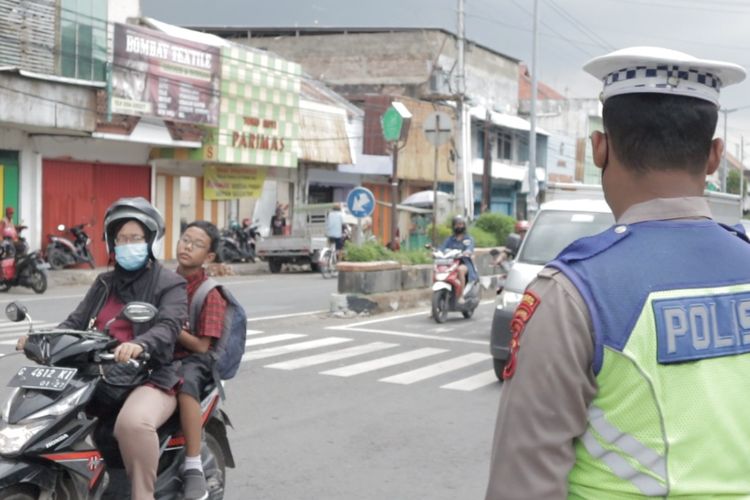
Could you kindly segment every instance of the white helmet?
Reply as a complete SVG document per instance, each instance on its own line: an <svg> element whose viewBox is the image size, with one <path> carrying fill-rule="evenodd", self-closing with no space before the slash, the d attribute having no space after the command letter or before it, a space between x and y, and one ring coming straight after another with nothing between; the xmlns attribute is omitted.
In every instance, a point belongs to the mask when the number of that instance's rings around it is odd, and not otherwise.
<svg viewBox="0 0 750 500"><path fill-rule="evenodd" d="M113 203L106 211L104 219L104 237L109 253L114 252L116 234L114 232L118 221L133 219L141 223L146 229L150 256L153 258L160 253L165 231L164 219L159 211L143 197L132 197L130 198L121 198Z"/></svg>

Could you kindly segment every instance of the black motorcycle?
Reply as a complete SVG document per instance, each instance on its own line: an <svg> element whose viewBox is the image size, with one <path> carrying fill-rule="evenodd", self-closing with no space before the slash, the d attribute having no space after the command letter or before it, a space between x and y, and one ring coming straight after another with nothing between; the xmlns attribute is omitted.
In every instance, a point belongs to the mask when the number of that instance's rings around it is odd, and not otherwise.
<svg viewBox="0 0 750 500"><path fill-rule="evenodd" d="M14 242L8 238L4 239L0 245L0 292L8 292L11 287L18 286L28 287L38 294L44 293L48 287L47 269L50 265L43 261L40 251L28 252L28 245L25 239L19 237L18 241Z"/></svg>
<svg viewBox="0 0 750 500"><path fill-rule="evenodd" d="M49 242L46 249L45 253L47 261L53 270L57 270L81 264L87 264L93 269L95 265L94 259L90 249L91 239L84 230L85 224L80 224L69 228L70 233L73 235L73 241L62 237L51 234L48 235ZM58 231L63 232L66 230L66 226L62 224L57 226Z"/></svg>
<svg viewBox="0 0 750 500"><path fill-rule="evenodd" d="M257 225L245 227L238 227L222 231L217 250L217 258L219 262L231 263L234 262L255 262L256 258L256 240L259 234Z"/></svg>
<svg viewBox="0 0 750 500"><path fill-rule="evenodd" d="M113 367L114 357L109 351L118 343L104 331L53 330L34 332L31 319L25 307L13 301L6 308L6 315L13 322L29 321L29 332L24 348L24 355L38 364L21 368L7 385L15 388L4 405L0 425L0 498L19 500L46 498L61 500L101 499L105 493L112 498L129 498L128 485L118 465L115 473L109 457L120 457L116 442L111 435L111 418L101 416L102 405L95 405L97 389L105 380L107 367ZM205 389L201 403L204 426L201 455L211 500L223 499L226 467L235 467L226 432L226 426L231 425L226 415L220 408L220 388L214 385ZM160 457L154 498L161 500L177 500L182 498L181 469L185 459L184 442L177 413L159 429ZM137 323L150 322L158 311L152 305L141 302L128 303L118 317ZM148 360L130 361L146 370Z"/></svg>

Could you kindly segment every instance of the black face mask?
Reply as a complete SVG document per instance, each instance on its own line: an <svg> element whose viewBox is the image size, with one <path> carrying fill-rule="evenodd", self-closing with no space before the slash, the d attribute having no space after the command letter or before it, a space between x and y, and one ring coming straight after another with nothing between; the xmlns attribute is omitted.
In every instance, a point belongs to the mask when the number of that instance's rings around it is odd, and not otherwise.
<svg viewBox="0 0 750 500"><path fill-rule="evenodd" d="M465 227L463 226L461 227L455 227L453 230L454 235L456 235L457 236L465 233Z"/></svg>

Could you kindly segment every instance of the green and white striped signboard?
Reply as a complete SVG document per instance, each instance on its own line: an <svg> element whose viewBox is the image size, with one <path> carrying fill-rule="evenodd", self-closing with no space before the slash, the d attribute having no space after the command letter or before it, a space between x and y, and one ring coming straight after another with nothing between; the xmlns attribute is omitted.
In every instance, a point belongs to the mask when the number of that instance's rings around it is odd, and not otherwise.
<svg viewBox="0 0 750 500"><path fill-rule="evenodd" d="M246 165L286 167L297 168L297 151L296 144L299 138L299 102L301 66L271 55L235 46L222 48L221 83L221 98L216 158L219 162Z"/></svg>

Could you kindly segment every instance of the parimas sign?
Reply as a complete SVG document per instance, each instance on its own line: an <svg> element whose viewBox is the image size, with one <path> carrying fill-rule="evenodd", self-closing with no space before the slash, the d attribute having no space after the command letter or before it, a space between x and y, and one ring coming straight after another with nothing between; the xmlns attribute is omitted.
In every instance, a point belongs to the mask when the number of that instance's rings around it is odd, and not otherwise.
<svg viewBox="0 0 750 500"><path fill-rule="evenodd" d="M260 168L251 168L223 165L205 165L204 170L204 200L229 200L248 197L260 198L266 174L266 169Z"/></svg>
<svg viewBox="0 0 750 500"><path fill-rule="evenodd" d="M218 48L170 36L161 32L138 26L115 23L114 28L114 46L112 76L111 109L113 113L142 116L153 116L169 120L211 125L217 125L219 117L220 71L220 52Z"/></svg>
<svg viewBox="0 0 750 500"><path fill-rule="evenodd" d="M216 161L233 164L296 168L297 164L297 155L299 135L299 101L301 68L298 64L255 50L234 46L222 48L221 81L221 107L218 131L214 136L217 142L215 147Z"/></svg>

